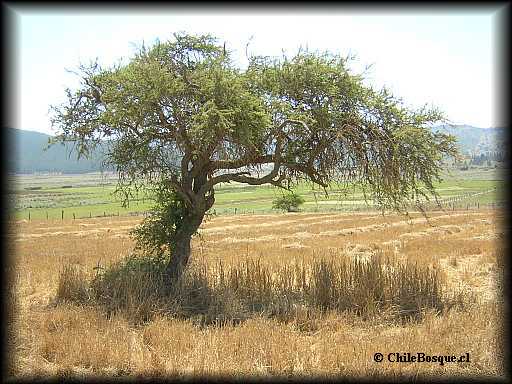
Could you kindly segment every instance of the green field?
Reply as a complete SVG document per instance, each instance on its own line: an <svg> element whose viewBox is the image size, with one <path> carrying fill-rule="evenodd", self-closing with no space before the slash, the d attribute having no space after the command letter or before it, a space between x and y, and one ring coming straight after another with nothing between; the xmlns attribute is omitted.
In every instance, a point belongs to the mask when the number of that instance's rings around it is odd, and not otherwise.
<svg viewBox="0 0 512 384"><path fill-rule="evenodd" d="M76 218L110 215L125 215L149 210L153 202L146 196L139 196L132 200L128 207L122 207L120 200L114 195L116 180L115 175L103 175L99 173L74 175L14 175L9 182L9 199L15 219L34 219L60 219L64 210L64 218L72 218L74 213ZM435 186L442 199L461 197L455 204L457 208L472 205L486 205L504 202L504 172L489 168L479 168L466 171L453 170L443 176L444 180ZM216 191L216 201L212 210L217 214L263 213L272 211L272 201L282 194L282 190L271 186L253 186L235 183L221 185ZM334 185L328 190L328 197L317 186L314 190L310 184L302 183L294 190L306 200L302 207L303 211L355 210L368 209L360 189L352 187L347 190L342 190ZM467 196L479 192L487 192L474 196Z"/></svg>

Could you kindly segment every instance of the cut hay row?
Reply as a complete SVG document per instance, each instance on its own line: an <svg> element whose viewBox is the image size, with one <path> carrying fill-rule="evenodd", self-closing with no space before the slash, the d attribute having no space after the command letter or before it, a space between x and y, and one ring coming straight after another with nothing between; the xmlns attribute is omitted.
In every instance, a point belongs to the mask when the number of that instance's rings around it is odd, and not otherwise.
<svg viewBox="0 0 512 384"><path fill-rule="evenodd" d="M234 237L230 236L214 240L215 242L230 243L248 243L272 241L285 241L295 239L306 239L335 236L345 236L360 233L380 231L386 230L392 228L404 228L412 226L415 224L424 224L426 219L415 219L407 221L400 221L392 223L373 224L365 226L346 228L335 230L324 231L317 233L303 231L299 232L295 232L289 235L268 235L253 237ZM409 238L425 236L432 234L460 232L461 228L453 225L443 225L443 226L431 228L423 232L408 233L403 235L404 238ZM457 217L466 217L469 215L445 215L430 219L431 223ZM471 225L469 222L465 225Z"/></svg>

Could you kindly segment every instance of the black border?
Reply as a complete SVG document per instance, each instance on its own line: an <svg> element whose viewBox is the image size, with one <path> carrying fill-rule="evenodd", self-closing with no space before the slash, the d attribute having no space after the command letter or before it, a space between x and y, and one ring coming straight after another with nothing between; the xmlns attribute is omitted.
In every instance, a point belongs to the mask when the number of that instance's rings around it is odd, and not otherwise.
<svg viewBox="0 0 512 384"><path fill-rule="evenodd" d="M6 199L8 184L6 164L13 147L6 137L4 128L12 125L16 115L15 102L17 95L16 81L18 68L18 55L16 43L17 14L26 11L65 11L86 13L90 11L102 11L106 13L142 12L149 10L167 9L172 8L181 11L198 11L216 13L225 13L241 11L249 11L254 14L261 12L286 13L307 12L311 14L343 10L352 10L380 12L397 11L455 12L473 10L495 10L498 20L496 34L502 37L495 48L498 55L496 72L503 87L499 92L501 121L505 121L508 129L506 140L510 144L509 87L509 37L510 3L505 1L460 3L456 2L436 3L423 2L413 3L388 2L302 3L275 3L267 5L252 3L186 3L176 2L170 3L160 2L120 4L113 2L84 3L34 2L10 1L2 3L1 10L2 42L2 108L2 148L1 152L3 168L1 184L3 205L1 221L3 238L2 245L3 256L1 262L3 289L2 312L4 321L1 334L2 358L0 369L2 373L2 379L11 382L27 382L38 381L45 382L62 381L62 378L50 378L38 377L23 379L13 379L8 377L10 351L6 344L8 333L6 326L10 311L7 294L10 277L9 271L10 246L5 235L9 229L7 219L10 215L10 208ZM267 378L261 379L250 376L231 377L215 376L206 377L188 377L161 379L157 378L131 377L123 378L87 377L86 382L151 382L156 381L205 382L307 382L337 382L341 380L354 382L403 381L392 377L342 378ZM510 266L508 257L505 263L505 275L504 295L506 303L503 322L503 350L506 378L502 380L476 377L449 377L417 378L418 381L425 380L436 382L509 382L511 375L509 359L511 355L509 326L510 316ZM510 206L508 200L505 208L506 218L504 231L505 235L506 249L510 249L508 242L510 238ZM510 182L508 174L506 180L506 189L508 194ZM68 381L83 381L78 379L72 379Z"/></svg>

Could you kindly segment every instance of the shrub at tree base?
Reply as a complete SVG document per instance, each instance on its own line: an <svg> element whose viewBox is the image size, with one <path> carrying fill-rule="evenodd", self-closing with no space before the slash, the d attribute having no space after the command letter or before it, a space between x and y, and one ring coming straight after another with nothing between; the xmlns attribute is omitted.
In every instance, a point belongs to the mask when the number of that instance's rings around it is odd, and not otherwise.
<svg viewBox="0 0 512 384"><path fill-rule="evenodd" d="M160 260L136 255L132 255L126 259L111 266L102 273L95 276L90 285L91 295L94 301L104 307L108 315L120 311L124 313L129 321L138 322L150 320L153 315L162 311L165 306L166 285L164 279L166 263Z"/></svg>

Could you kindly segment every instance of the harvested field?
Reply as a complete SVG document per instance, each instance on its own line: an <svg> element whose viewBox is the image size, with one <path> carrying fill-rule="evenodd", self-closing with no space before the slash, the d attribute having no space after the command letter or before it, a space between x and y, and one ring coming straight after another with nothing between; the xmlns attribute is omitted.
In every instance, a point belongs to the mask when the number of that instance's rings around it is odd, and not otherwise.
<svg viewBox="0 0 512 384"><path fill-rule="evenodd" d="M193 320L158 313L148 321L136 324L121 312L108 316L99 306L56 301L60 273L66 266L73 265L89 280L100 270L125 257L134 246L128 232L141 220L136 217L102 218L71 220L16 222L9 229L13 290L9 296L15 307L10 343L12 351L11 373L17 377L49 376L53 375L87 377L98 375L119 376L242 376L269 375L281 377L342 376L354 377L383 376L415 378L425 376L467 376L496 377L504 375L502 333L503 296L501 292L505 250L502 243L504 214L498 210L431 212L428 221L418 213L412 213L410 219L395 214L363 213L297 213L291 214L222 216L206 221L193 241L193 268L202 268L217 282L220 264L227 270L253 261L275 281L278 277L271 275L286 267L313 266L321 260L337 265L342 260L371 263L376 254L394 261L433 269L439 273L444 294L460 297L460 304L440 311L426 310L419 319L399 322L383 312L364 318L350 311L316 310L294 303L294 312L273 317L251 313L236 323L199 324ZM431 355L470 355L469 363L394 363L386 360L387 354L394 352ZM376 352L384 353L385 360L378 364L372 359ZM228 306L234 314L237 310L234 305Z"/></svg>

